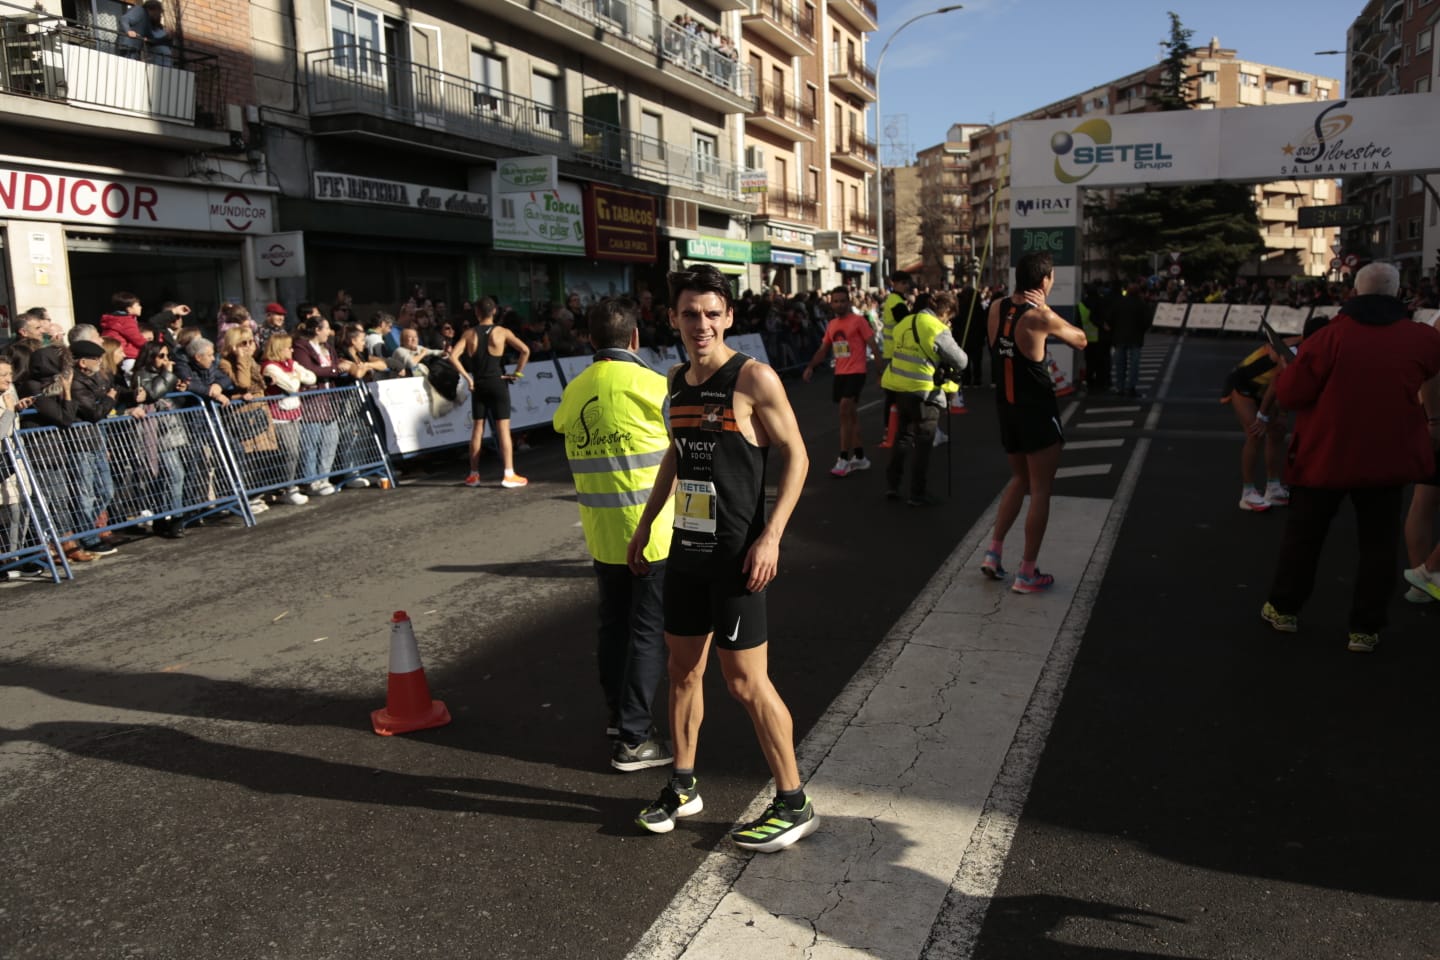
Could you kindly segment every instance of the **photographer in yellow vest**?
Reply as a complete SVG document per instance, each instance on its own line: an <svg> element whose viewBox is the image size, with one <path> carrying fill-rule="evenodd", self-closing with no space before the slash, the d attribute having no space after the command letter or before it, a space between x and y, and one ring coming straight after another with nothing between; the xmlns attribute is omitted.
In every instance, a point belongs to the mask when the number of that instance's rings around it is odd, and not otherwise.
<svg viewBox="0 0 1440 960"><path fill-rule="evenodd" d="M912 506L926 506L935 502L926 494L928 465L940 414L948 404L947 384L951 390L957 389L959 376L968 364L967 356L954 339L950 324L957 311L956 295L949 291L941 291L921 300L916 310L895 325L890 362L881 379L882 388L894 396L899 424L886 475L886 498L898 500L907 459L913 448L914 458L907 502Z"/></svg>

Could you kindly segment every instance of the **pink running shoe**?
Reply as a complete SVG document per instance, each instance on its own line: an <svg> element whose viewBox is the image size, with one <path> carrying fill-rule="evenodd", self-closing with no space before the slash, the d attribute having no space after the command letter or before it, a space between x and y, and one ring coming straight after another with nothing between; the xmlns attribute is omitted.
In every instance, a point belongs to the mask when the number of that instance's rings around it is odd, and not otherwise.
<svg viewBox="0 0 1440 960"><path fill-rule="evenodd" d="M1002 580L1007 574L1001 563L1001 556L993 551L986 551L980 570L984 576L992 580Z"/></svg>
<svg viewBox="0 0 1440 960"><path fill-rule="evenodd" d="M1048 574L1042 573L1037 568L1031 576L1027 576L1017 573L1011 588L1012 592L1023 594L1030 594L1043 592L1052 586L1054 582L1054 577Z"/></svg>

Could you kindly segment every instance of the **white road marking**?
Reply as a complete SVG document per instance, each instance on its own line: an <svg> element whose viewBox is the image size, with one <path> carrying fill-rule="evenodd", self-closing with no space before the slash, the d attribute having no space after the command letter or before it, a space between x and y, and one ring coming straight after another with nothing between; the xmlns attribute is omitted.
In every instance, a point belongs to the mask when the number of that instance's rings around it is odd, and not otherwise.
<svg viewBox="0 0 1440 960"><path fill-rule="evenodd" d="M1057 468L1055 476L1056 480L1078 477L1109 475L1113 468L1113 464L1096 464L1092 465L1082 465Z"/></svg>
<svg viewBox="0 0 1440 960"><path fill-rule="evenodd" d="M1131 405L1129 406L1100 406L1088 408L1086 412L1087 415L1104 415L1118 413L1136 413L1141 411L1142 407L1138 405Z"/></svg>
<svg viewBox="0 0 1440 960"><path fill-rule="evenodd" d="M1124 420L1094 421L1081 422L1075 425L1081 429L1095 429L1114 428L1131 427L1135 422L1131 419Z"/></svg>
<svg viewBox="0 0 1440 960"><path fill-rule="evenodd" d="M1068 441L1063 450L1067 451L1113 448L1123 447L1125 440L1121 438L1106 438L1108 439L1073 441Z"/></svg>

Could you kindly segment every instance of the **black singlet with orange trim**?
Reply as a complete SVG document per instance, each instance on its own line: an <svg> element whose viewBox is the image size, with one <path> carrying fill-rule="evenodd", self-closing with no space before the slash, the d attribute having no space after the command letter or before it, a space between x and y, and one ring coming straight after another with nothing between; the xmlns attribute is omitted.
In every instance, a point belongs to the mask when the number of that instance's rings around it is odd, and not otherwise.
<svg viewBox="0 0 1440 960"><path fill-rule="evenodd" d="M1021 316L1032 307L1029 303L1017 304L1008 298L1002 303L996 337L992 345L993 362L1000 370L997 386L997 397L999 402L1008 406L1054 408L1056 404L1053 381L1044 362L1032 360L1022 354L1015 339L1015 328Z"/></svg>
<svg viewBox="0 0 1440 960"><path fill-rule="evenodd" d="M764 478L768 449L751 443L740 431L734 412L734 396L740 370L751 358L739 352L703 383L694 387L685 381L691 364L681 364L672 375L670 389L670 426L677 454L675 528L669 559L671 568L697 572L737 572L747 551L763 530L765 522Z"/></svg>

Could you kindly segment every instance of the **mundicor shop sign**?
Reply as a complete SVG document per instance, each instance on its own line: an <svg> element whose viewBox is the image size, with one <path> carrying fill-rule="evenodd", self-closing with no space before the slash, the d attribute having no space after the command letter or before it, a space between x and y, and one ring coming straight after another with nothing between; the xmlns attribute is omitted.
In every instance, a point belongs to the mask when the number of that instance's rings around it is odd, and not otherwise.
<svg viewBox="0 0 1440 960"><path fill-rule="evenodd" d="M0 217L137 228L169 229L242 234L271 234L273 227L273 196L236 185L216 188L78 174L62 174L0 168Z"/></svg>

